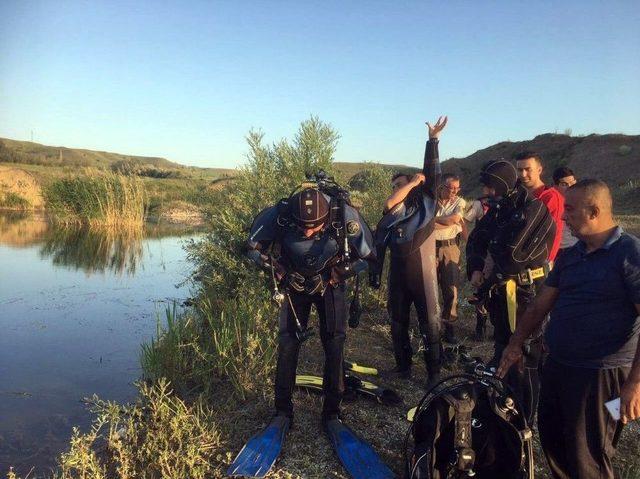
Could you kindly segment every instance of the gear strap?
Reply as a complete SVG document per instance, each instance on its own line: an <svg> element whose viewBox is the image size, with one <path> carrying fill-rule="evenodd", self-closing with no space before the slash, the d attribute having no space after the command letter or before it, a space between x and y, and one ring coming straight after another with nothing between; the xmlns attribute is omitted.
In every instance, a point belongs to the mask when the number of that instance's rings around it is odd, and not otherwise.
<svg viewBox="0 0 640 479"><path fill-rule="evenodd" d="M460 397L456 397L452 394L445 394L441 397L454 409L454 424L455 428L454 443L454 447L456 451L456 461L455 466L458 471L472 471L475 461L475 452L472 447L472 413L475 406L475 401L465 389L459 392Z"/></svg>

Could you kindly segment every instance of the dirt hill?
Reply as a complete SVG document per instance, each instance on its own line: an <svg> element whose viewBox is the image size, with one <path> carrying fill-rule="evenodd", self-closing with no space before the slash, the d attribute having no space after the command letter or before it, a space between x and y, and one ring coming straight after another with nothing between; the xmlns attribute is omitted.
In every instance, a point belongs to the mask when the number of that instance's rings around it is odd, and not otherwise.
<svg viewBox="0 0 640 479"><path fill-rule="evenodd" d="M486 161L503 158L510 160L522 151L535 151L542 155L545 168L544 172L545 180L550 183L553 170L560 166L567 166L573 170L578 178L600 178L612 186L628 185L640 181L640 135L633 136L616 134L598 135L594 134L582 137L578 137L556 134L542 134L530 140L518 142L502 142L478 151L465 158L453 158L443 162L443 171L459 174L462 179L463 192L467 193L475 189L478 182L479 170Z"/></svg>

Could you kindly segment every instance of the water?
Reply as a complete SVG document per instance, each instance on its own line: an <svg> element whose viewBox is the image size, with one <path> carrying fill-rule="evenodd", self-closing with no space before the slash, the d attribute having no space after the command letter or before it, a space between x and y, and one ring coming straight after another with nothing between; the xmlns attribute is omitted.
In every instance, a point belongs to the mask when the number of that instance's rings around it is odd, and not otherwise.
<svg viewBox="0 0 640 479"><path fill-rule="evenodd" d="M192 268L182 247L185 240L196 235L193 231L147 227L144 232L108 234L51 226L43 218L9 216L0 213L0 477L11 467L24 475L35 465L32 475L45 473L54 466L56 456L67 447L72 427L77 425L86 430L92 418L81 400L96 393L103 399L127 401L135 398L136 390L132 383L140 377L139 356L141 343L148 341L156 333L157 313L163 313L166 306L189 297L188 285L176 286L186 280Z"/></svg>

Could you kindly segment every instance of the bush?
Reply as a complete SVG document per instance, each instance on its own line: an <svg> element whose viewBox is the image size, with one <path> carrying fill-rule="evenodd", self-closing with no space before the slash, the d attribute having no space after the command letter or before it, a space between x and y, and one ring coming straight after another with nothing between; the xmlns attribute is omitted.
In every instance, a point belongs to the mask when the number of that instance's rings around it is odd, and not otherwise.
<svg viewBox="0 0 640 479"><path fill-rule="evenodd" d="M272 145L263 144L264 133L252 130L247 137L249 147L248 162L226 188L209 191L211 206L207 211L211 225L211 232L200 240L191 242L187 247L189 257L196 265L194 277L199 285L199 296L194 309L178 315L175 310L167 311L167 326L159 328L159 338L145 347L142 358L144 376L153 379L167 376L178 391L214 391L222 381L231 383L237 397L243 398L268 384L275 364L273 360L277 328L277 310L270 300L270 279L244 257L244 247L250 226L257 213L283 197L287 197L305 178L305 174L323 169L331 174L333 157L339 136L330 126L313 117L302 123L292 142L284 140ZM377 221L388 186L388 174L380 167L375 167L367 177L365 190L353 193L354 204L361 206L363 214L371 221Z"/></svg>
<svg viewBox="0 0 640 479"><path fill-rule="evenodd" d="M140 399L132 406L121 406L115 403L101 400L95 396L90 400L96 418L89 433L83 434L74 428L69 451L62 454L60 460L60 472L54 476L59 479L91 478L100 479L109 477L130 478L186 478L203 479L211 476L219 461L213 453L221 446L220 434L217 428L215 419L207 405L199 400L191 406L174 395L167 381L161 380L153 386L140 385Z"/></svg>

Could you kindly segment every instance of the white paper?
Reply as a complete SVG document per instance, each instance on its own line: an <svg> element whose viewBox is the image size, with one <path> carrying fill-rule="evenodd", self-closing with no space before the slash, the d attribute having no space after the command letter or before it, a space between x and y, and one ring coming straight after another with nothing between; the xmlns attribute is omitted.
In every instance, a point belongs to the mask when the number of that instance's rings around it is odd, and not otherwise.
<svg viewBox="0 0 640 479"><path fill-rule="evenodd" d="M606 407L613 419L618 420L620 420L620 399L619 397L617 398L609 401L605 403Z"/></svg>

